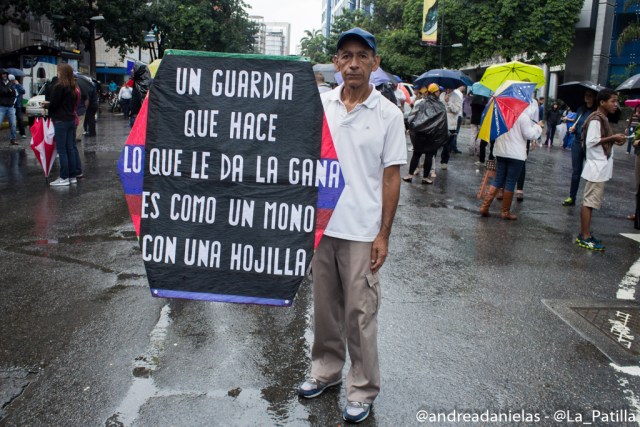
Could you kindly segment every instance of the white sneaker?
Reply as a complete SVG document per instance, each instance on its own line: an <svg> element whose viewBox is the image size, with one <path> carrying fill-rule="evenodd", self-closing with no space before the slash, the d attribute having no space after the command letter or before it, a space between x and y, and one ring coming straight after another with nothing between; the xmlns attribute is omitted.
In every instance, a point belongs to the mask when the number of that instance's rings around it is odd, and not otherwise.
<svg viewBox="0 0 640 427"><path fill-rule="evenodd" d="M440 166L441 170L447 170L448 164L445 163L441 163Z"/></svg>
<svg viewBox="0 0 640 427"><path fill-rule="evenodd" d="M71 185L72 184L77 184L77 178L73 177L75 178L70 178L69 180Z"/></svg>
<svg viewBox="0 0 640 427"><path fill-rule="evenodd" d="M68 179L64 179L60 177L54 181L50 183L50 186L69 186L70 184L70 180Z"/></svg>

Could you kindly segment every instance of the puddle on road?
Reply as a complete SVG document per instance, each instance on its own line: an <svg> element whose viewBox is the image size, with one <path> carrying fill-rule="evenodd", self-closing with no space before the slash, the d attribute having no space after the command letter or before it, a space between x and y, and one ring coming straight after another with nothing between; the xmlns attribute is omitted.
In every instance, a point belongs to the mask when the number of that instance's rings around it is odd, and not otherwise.
<svg viewBox="0 0 640 427"><path fill-rule="evenodd" d="M159 366L160 358L165 347L168 329L172 322L170 318L171 309L168 304L162 308L159 319L149 336L149 346L145 354L138 356L134 362L133 374L134 378L130 387L127 393L113 415L106 420L105 427L118 427L130 425L134 422L138 415L141 407L152 397L158 395L159 391L155 384L152 374Z"/></svg>

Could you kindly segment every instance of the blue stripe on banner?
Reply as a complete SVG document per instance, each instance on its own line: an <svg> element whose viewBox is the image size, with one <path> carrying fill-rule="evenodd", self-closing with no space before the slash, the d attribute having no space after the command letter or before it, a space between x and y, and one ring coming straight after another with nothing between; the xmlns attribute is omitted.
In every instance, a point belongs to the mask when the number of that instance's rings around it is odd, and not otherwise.
<svg viewBox="0 0 640 427"><path fill-rule="evenodd" d="M344 188L344 185L339 188L334 188L320 187L318 191L318 197L317 208L322 209L329 209L333 210L336 206L342 192Z"/></svg>
<svg viewBox="0 0 640 427"><path fill-rule="evenodd" d="M204 301L223 302L231 303L250 304L267 305L285 307L292 306L293 300L282 300L269 298L265 298L241 296L220 294L214 294L183 291L178 291L162 289L155 289L151 289L152 296L164 298L177 298Z"/></svg>
<svg viewBox="0 0 640 427"><path fill-rule="evenodd" d="M144 146L129 145L125 145L120 156L118 163L118 169L125 194L130 195L138 195L142 194L144 173L145 155Z"/></svg>
<svg viewBox="0 0 640 427"><path fill-rule="evenodd" d="M344 177L341 172L339 161L332 159L322 159L325 166L324 182L319 182L318 189L318 200L317 207L321 209L335 209L338 200L345 186ZM336 186L336 178L337 180L337 189Z"/></svg>

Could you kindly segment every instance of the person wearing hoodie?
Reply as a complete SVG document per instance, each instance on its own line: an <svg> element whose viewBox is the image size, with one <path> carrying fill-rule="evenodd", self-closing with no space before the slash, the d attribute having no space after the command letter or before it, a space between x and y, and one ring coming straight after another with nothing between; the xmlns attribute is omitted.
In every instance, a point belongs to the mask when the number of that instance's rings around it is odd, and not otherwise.
<svg viewBox="0 0 640 427"><path fill-rule="evenodd" d="M10 145L18 145L16 142L16 123L15 104L17 93L12 82L9 79L9 73L3 69L0 72L0 123L4 122L4 117L8 117L10 128Z"/></svg>

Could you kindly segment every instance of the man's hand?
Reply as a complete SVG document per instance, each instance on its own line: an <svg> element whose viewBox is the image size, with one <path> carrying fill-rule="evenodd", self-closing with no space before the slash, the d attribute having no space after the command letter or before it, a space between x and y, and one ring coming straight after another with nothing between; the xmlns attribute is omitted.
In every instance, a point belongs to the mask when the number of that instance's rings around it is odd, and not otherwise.
<svg viewBox="0 0 640 427"><path fill-rule="evenodd" d="M569 129L569 132L573 134L574 132L575 134L576 129L575 124L573 127L572 125Z"/></svg>
<svg viewBox="0 0 640 427"><path fill-rule="evenodd" d="M373 273L377 273L377 272L384 263L388 254L388 238L378 235L374 241L372 245L371 252L371 269Z"/></svg>
<svg viewBox="0 0 640 427"><path fill-rule="evenodd" d="M614 135L613 136L614 142L615 144L620 146L623 145L627 141L628 137L623 134L616 134Z"/></svg>

